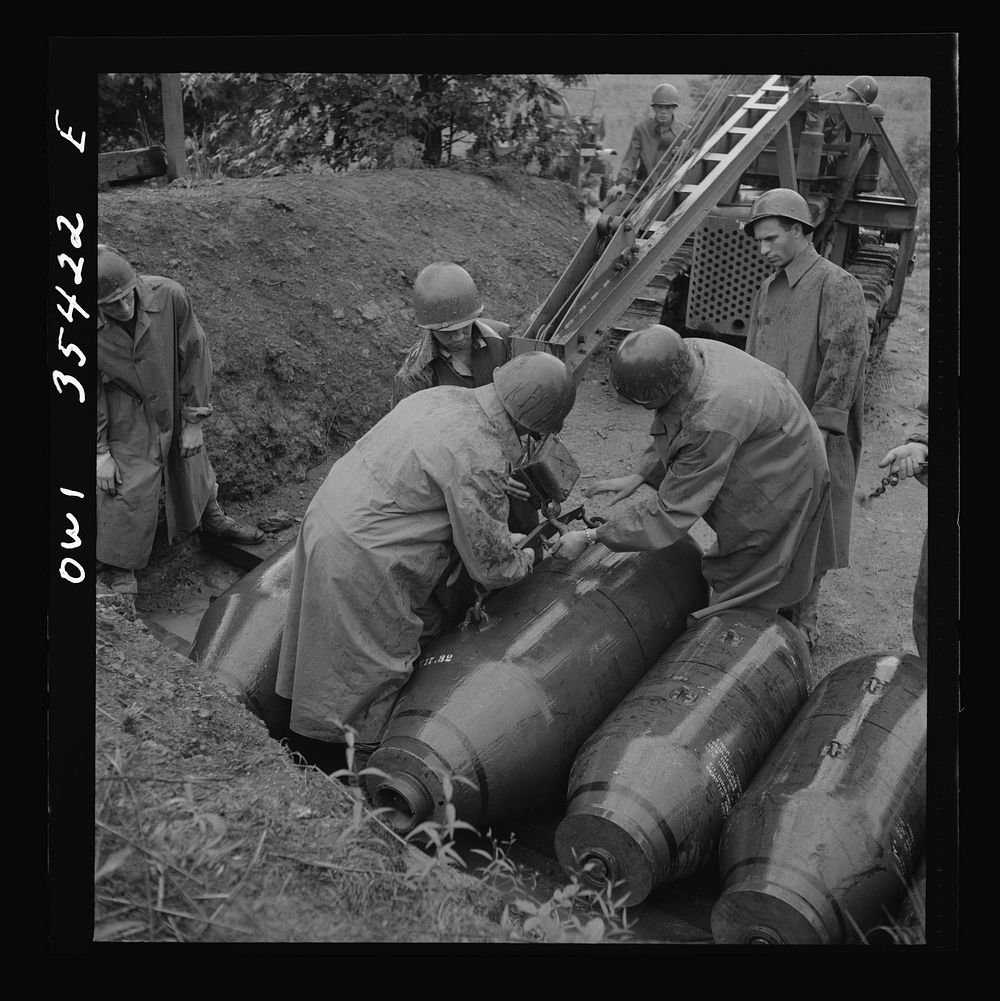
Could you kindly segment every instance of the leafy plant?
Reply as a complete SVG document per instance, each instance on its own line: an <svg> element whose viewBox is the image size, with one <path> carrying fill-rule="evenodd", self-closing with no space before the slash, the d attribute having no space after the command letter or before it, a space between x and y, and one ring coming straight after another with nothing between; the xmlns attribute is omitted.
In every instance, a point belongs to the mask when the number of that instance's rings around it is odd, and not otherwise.
<svg viewBox="0 0 1000 1001"><path fill-rule="evenodd" d="M422 166L451 163L459 150L467 150L473 162L496 162L499 147L515 142L522 164L536 159L545 170L569 141L551 120L546 100L547 82L532 74L248 73L190 73L181 75L189 158L200 175L254 175L281 170L326 173L414 163L417 148ZM101 150L113 149L139 131L152 142L163 132L158 78L151 74L104 74L99 82ZM586 78L578 74L556 77L564 86Z"/></svg>

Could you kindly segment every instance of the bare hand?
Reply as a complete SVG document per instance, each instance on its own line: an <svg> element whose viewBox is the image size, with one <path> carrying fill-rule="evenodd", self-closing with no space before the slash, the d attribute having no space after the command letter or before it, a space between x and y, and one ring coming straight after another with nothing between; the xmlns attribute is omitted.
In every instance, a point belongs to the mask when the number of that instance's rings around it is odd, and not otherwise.
<svg viewBox="0 0 1000 1001"><path fill-rule="evenodd" d="M567 531L552 543L549 550L549 555L559 558L572 560L578 557L588 546L587 534L583 531Z"/></svg>
<svg viewBox="0 0 1000 1001"><path fill-rule="evenodd" d="M520 500L529 500L531 495L528 490L521 481L512 476L508 478L507 484L505 489L508 495Z"/></svg>
<svg viewBox="0 0 1000 1001"><path fill-rule="evenodd" d="M203 434L200 424L183 423L180 436L180 454L182 458L188 458L198 453L204 445Z"/></svg>
<svg viewBox="0 0 1000 1001"><path fill-rule="evenodd" d="M625 191L625 184L616 184L607 190L607 200L610 201L620 197Z"/></svg>
<svg viewBox="0 0 1000 1001"><path fill-rule="evenodd" d="M897 474L901 478L915 476L922 471L922 467L927 461L929 449L926 444L918 442L908 442L889 451L878 464L880 468L889 466L889 472Z"/></svg>
<svg viewBox="0 0 1000 1001"><path fill-rule="evenodd" d="M122 479L118 465L109 451L97 454L96 469L97 484L99 488L113 496L117 493L117 487L121 485Z"/></svg>
<svg viewBox="0 0 1000 1001"><path fill-rule="evenodd" d="M597 494L606 493L613 493L608 505L613 505L630 496L643 484L644 480L639 474L631 474L624 477L612 478L596 481L592 484L582 489L582 493L585 497L590 498Z"/></svg>

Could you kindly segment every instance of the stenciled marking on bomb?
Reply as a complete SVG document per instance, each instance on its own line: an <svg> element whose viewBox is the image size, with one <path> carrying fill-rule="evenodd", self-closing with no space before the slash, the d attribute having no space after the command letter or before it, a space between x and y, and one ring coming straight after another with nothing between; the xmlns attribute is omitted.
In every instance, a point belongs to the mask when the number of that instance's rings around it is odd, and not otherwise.
<svg viewBox="0 0 1000 1001"><path fill-rule="evenodd" d="M706 771L715 783L720 796L720 805L724 817L728 816L744 788L739 776L735 769L727 745L717 738L713 738L706 747Z"/></svg>

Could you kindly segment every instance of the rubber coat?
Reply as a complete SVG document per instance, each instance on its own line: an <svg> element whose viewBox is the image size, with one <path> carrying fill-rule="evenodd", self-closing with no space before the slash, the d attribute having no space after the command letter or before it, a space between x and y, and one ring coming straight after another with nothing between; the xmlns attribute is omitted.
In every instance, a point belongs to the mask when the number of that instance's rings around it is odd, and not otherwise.
<svg viewBox="0 0 1000 1001"><path fill-rule="evenodd" d="M473 320L473 364L471 377L464 376L451 366L446 355L430 330L425 330L412 347L394 379L392 401L393 407L402 399L421 389L439 385L455 385L473 388L492 383L494 370L511 359L512 351L509 337L510 325L491 319Z"/></svg>
<svg viewBox="0 0 1000 1001"><path fill-rule="evenodd" d="M466 376L456 371L450 363L448 354L442 348L430 330L426 330L410 350L393 383L392 406L413 393L432 386L447 385L475 388L492 383L495 370L511 359L510 325L496 320L483 318L473 321L473 353L472 376ZM509 496L510 513L508 525L512 531L528 534L538 525L538 510L528 501Z"/></svg>
<svg viewBox="0 0 1000 1001"><path fill-rule="evenodd" d="M830 567L846 567L849 563L849 547L854 490L862 447L865 369L869 342L868 322L863 289L856 278L820 255L810 243L784 268L765 279L752 304L746 351L783 372L805 402L820 429L829 432L826 449L831 480L831 499L836 561Z"/></svg>
<svg viewBox="0 0 1000 1001"><path fill-rule="evenodd" d="M694 620L728 607L755 605L775 610L796 604L809 592L814 575L828 568L816 562L824 529L828 531L829 476L821 436L815 422L785 376L728 344L697 338L687 338L695 366L687 385L656 413L650 431L652 440L633 470L659 491L652 504L637 506L611 519L597 531L600 541L615 551L659 549L674 543L702 517L717 534L717 545L703 557L703 573L713 591L709 606L693 613Z"/></svg>
<svg viewBox="0 0 1000 1001"><path fill-rule="evenodd" d="M515 431L491 384L480 388L432 387L400 402L334 465L307 509L297 538L288 610L280 654L276 690L292 702L290 729L306 737L337 742L344 739L340 722L354 727L361 742L377 742L400 688L408 680L422 644L441 628L431 594L457 554L470 575L488 589L507 586L531 570L531 554L513 549L508 526L507 475L521 448Z"/></svg>
<svg viewBox="0 0 1000 1001"><path fill-rule="evenodd" d="M136 290L135 339L115 320L98 321L97 453L110 450L123 478L115 496L97 490L97 560L117 567L140 568L146 566L155 536L161 481L165 489L166 524L170 541L196 527L216 487L215 475L204 447L191 458L181 458L178 446L181 421L196 423L213 413L210 401L212 367L208 343L184 287L169 278L143 275Z"/></svg>
<svg viewBox="0 0 1000 1001"><path fill-rule="evenodd" d="M672 125L661 131L654 117L642 121L635 127L627 150L622 158L615 183L626 184L632 180L642 180L651 173L662 155L684 134L685 128L675 121Z"/></svg>
<svg viewBox="0 0 1000 1001"><path fill-rule="evenodd" d="M912 629L919 656L923 660L927 661L928 571L927 531L925 530L922 542L920 562L913 597ZM917 430L907 438L907 442L918 442L929 446L929 397L925 394L918 408L921 416L917 424ZM926 488L928 478L926 472L917 474L917 478Z"/></svg>

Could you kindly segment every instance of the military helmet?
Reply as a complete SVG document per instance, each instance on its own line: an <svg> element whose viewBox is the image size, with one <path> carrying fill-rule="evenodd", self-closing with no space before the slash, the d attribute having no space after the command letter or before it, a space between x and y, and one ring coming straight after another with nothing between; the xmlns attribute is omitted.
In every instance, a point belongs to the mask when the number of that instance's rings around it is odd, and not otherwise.
<svg viewBox="0 0 1000 1001"><path fill-rule="evenodd" d="M877 98L878 92L878 85L875 79L870 76L863 75L855 78L846 85L846 89L852 92L867 104L871 104Z"/></svg>
<svg viewBox="0 0 1000 1001"><path fill-rule="evenodd" d="M881 121L885 116L885 109L880 104L874 103L869 106L869 111L874 119Z"/></svg>
<svg viewBox="0 0 1000 1001"><path fill-rule="evenodd" d="M759 219L767 217L780 217L801 223L805 233L811 232L814 226L808 204L798 192L787 188L775 188L765 192L754 201L751 210L750 218L744 225L744 229L752 239L754 235L754 225Z"/></svg>
<svg viewBox="0 0 1000 1001"><path fill-rule="evenodd" d="M139 278L134 268L117 252L107 245L98 244L98 304L102 305L122 298L137 286Z"/></svg>
<svg viewBox="0 0 1000 1001"><path fill-rule="evenodd" d="M670 84L664 83L659 85L655 88L650 102L652 106L661 105L678 106L680 102L678 89Z"/></svg>
<svg viewBox="0 0 1000 1001"><path fill-rule="evenodd" d="M483 305L475 284L470 274L459 265L449 262L434 262L421 270L414 283L414 306L417 326L433 330L445 330L459 328L469 323L482 313Z"/></svg>
<svg viewBox="0 0 1000 1001"><path fill-rule="evenodd" d="M575 402L576 385L562 361L543 351L530 351L515 357L494 371L494 387L503 406L512 419L531 431L543 434L557 433Z"/></svg>
<svg viewBox="0 0 1000 1001"><path fill-rule="evenodd" d="M641 405L664 404L686 384L693 370L693 362L690 350L681 335L671 328L658 324L629 333L621 342L612 361L611 383L621 395Z"/></svg>

